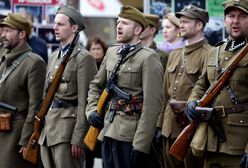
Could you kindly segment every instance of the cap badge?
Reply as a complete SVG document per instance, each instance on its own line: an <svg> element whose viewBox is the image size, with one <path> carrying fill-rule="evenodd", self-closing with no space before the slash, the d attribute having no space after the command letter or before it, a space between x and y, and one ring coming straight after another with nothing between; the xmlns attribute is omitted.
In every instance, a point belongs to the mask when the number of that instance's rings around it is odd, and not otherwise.
<svg viewBox="0 0 248 168"><path fill-rule="evenodd" d="M234 4L236 5L240 4L240 0L234 0Z"/></svg>

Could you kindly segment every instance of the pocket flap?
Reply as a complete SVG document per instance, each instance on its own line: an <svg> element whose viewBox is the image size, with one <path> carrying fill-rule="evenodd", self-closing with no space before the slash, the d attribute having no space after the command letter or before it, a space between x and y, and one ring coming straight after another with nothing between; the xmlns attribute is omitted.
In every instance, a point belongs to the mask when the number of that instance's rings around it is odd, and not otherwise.
<svg viewBox="0 0 248 168"><path fill-rule="evenodd" d="M244 126L248 126L248 115L246 114L230 114L228 115L228 119L227 123L230 125Z"/></svg>
<svg viewBox="0 0 248 168"><path fill-rule="evenodd" d="M76 118L77 117L76 112L76 108L69 108L67 109L62 110L64 111L59 111L63 114L61 114L61 118Z"/></svg>

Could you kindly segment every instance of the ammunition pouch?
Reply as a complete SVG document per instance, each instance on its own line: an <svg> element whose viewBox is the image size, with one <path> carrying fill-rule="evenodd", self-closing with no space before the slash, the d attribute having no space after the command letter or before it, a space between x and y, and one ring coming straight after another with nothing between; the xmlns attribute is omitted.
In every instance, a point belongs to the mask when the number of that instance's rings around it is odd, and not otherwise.
<svg viewBox="0 0 248 168"><path fill-rule="evenodd" d="M171 110L172 110L176 117L176 121L179 127L180 128L184 128L186 125L187 127L188 121L184 113L184 109L187 103L187 101L178 101L173 99L169 101L170 107L171 105Z"/></svg>
<svg viewBox="0 0 248 168"><path fill-rule="evenodd" d="M129 115L132 115L136 113L140 114L142 112L143 100L142 98L132 97L133 98L129 101L125 100L126 99L113 100L111 104L110 109L111 110L121 111Z"/></svg>
<svg viewBox="0 0 248 168"><path fill-rule="evenodd" d="M0 116L0 131L10 131L11 129L11 114L9 113L1 113Z"/></svg>
<svg viewBox="0 0 248 168"><path fill-rule="evenodd" d="M212 129L217 137L219 142L224 142L226 139L224 129L223 129L219 114L215 108L203 107L196 107L196 110L199 114L200 112L200 119L204 121L207 121L209 125Z"/></svg>

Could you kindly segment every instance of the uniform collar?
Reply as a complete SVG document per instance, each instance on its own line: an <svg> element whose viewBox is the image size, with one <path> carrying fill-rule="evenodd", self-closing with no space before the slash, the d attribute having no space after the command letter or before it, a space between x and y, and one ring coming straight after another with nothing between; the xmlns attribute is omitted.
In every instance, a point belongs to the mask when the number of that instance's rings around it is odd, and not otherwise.
<svg viewBox="0 0 248 168"><path fill-rule="evenodd" d="M226 44L225 50L228 51L232 52L237 50L241 48L246 45L247 41L247 38L245 37L242 38L237 40L234 40L229 37L228 36L228 40Z"/></svg>
<svg viewBox="0 0 248 168"><path fill-rule="evenodd" d="M201 47L205 44L207 44L206 38L205 40L204 38L199 41L195 43L188 45L184 47L185 49L185 54L189 53Z"/></svg>

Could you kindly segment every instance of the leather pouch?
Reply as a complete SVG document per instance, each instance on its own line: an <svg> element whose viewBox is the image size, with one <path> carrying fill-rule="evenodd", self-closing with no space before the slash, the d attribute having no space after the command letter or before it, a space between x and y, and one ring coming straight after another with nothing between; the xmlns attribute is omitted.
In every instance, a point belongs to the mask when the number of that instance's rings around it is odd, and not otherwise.
<svg viewBox="0 0 248 168"><path fill-rule="evenodd" d="M11 129L11 114L9 113L1 113L0 116L0 131L10 131Z"/></svg>
<svg viewBox="0 0 248 168"><path fill-rule="evenodd" d="M181 101L173 100L174 99L170 100L169 105L170 103L171 108L174 113L176 117L177 125L178 123L179 128L184 128L188 123L188 121L184 114L184 109L187 103L187 101Z"/></svg>

